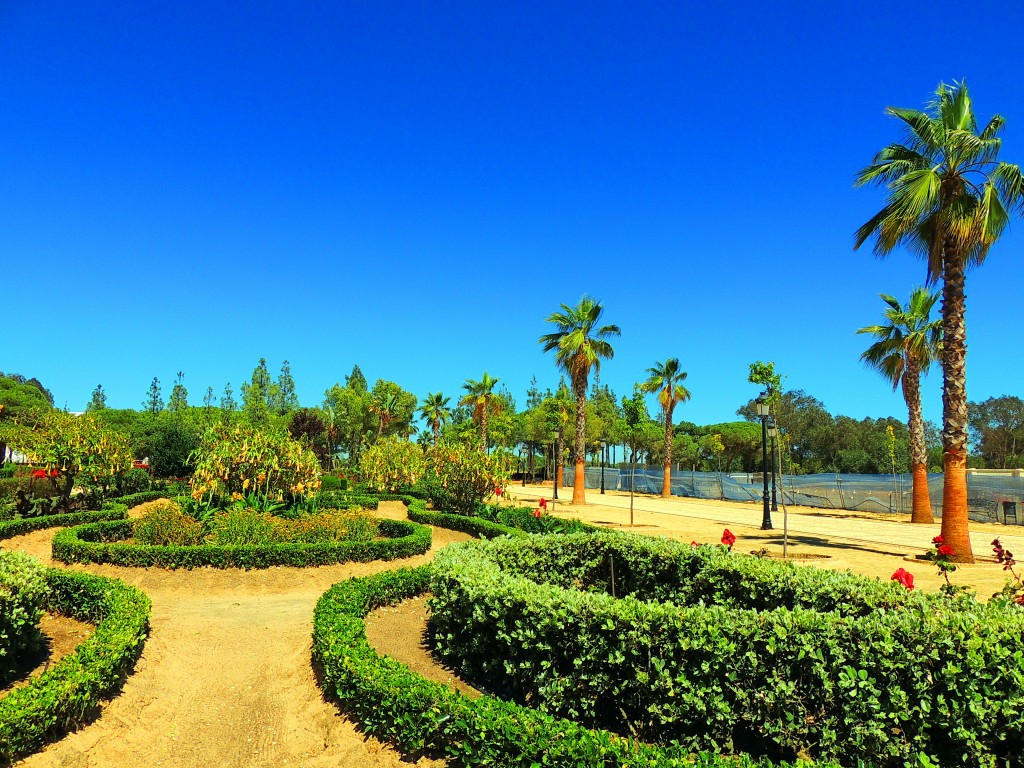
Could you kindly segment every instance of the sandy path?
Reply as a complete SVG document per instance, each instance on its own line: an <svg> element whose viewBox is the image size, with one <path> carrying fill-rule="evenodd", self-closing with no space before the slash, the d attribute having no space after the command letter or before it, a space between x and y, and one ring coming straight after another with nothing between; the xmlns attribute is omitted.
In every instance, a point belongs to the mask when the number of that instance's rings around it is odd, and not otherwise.
<svg viewBox="0 0 1024 768"><path fill-rule="evenodd" d="M73 568L120 578L143 589L153 600L152 630L140 661L119 695L106 705L100 719L19 764L24 766L134 768L139 765L206 768L210 766L318 768L322 766L408 766L392 748L362 736L332 703L324 701L310 664L311 615L318 597L333 584L344 579L427 562L438 548L469 536L435 528L433 549L427 555L403 560L302 569L276 568L257 571L199 569L192 571L141 570L108 566L77 566ZM2 546L30 552L49 563L49 544L53 529L8 539ZM381 516L405 517L402 504L382 504Z"/></svg>

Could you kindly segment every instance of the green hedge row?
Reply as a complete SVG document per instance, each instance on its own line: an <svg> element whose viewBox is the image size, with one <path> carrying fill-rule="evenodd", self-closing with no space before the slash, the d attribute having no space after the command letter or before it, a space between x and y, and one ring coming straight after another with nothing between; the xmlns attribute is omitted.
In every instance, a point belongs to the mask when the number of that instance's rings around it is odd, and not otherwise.
<svg viewBox="0 0 1024 768"><path fill-rule="evenodd" d="M721 548L692 548L675 542L620 535L539 537L459 544L440 551L433 565L431 630L436 651L467 677L517 701L528 701L548 712L660 743L677 743L686 748L766 755L775 759L804 755L855 765L863 758L884 766L902 766L920 753L937 757L942 765L1017 765L1024 748L1024 613L1004 602L988 604L908 593L899 585L725 553ZM695 581L722 582L726 588L691 592L686 603L660 602L655 580L637 577L646 567L659 574L690 574ZM838 605L846 599L855 607L849 611L819 611L804 605ZM639 600L648 586L655 591L654 601ZM616 580L617 599L610 596L613 561ZM796 607L779 607L798 598Z"/></svg>
<svg viewBox="0 0 1024 768"><path fill-rule="evenodd" d="M42 646L43 639L38 626L44 610L48 588L46 577L46 568L36 559L22 552L0 550L0 686L4 686L22 670L23 659L36 653Z"/></svg>
<svg viewBox="0 0 1024 768"><path fill-rule="evenodd" d="M642 744L488 696L473 700L419 676L395 660L379 656L366 641L364 617L375 608L391 605L426 592L430 581L430 566L386 572L369 578L353 579L338 583L320 598L314 614L313 655L322 672L324 688L339 701L341 708L360 723L367 733L389 742L411 758L423 755L447 758L451 766L492 766L566 768L628 766L632 768L671 768L689 766L711 768L741 768L772 765L767 761L744 757L724 757L707 752L689 753L683 749ZM799 760L796 765L811 765Z"/></svg>
<svg viewBox="0 0 1024 768"><path fill-rule="evenodd" d="M48 528L77 525L89 523L124 519L128 509L139 504L165 497L167 495L159 492L144 492L126 496L113 498L105 501L100 510L89 510L60 514L0 521L0 539L6 538Z"/></svg>
<svg viewBox="0 0 1024 768"><path fill-rule="evenodd" d="M362 562L397 559L422 554L429 550L432 540L430 528L411 522L388 520L380 520L379 529L386 539L367 542L336 542L313 544L286 543L261 546L221 546L208 544L195 546L152 546L123 542L133 534L130 521L115 521L68 528L57 533L52 542L52 558L67 563L108 563L121 566L137 567L190 568L205 566L224 568L258 569L274 566L315 566L349 562Z"/></svg>
<svg viewBox="0 0 1024 768"><path fill-rule="evenodd" d="M0 700L0 764L8 764L36 750L86 721L95 714L99 702L118 691L141 651L146 636L150 611L150 600L143 592L118 580L77 572L49 569L46 573L50 588L49 610L96 624L95 630L77 649L23 687L13 690Z"/></svg>

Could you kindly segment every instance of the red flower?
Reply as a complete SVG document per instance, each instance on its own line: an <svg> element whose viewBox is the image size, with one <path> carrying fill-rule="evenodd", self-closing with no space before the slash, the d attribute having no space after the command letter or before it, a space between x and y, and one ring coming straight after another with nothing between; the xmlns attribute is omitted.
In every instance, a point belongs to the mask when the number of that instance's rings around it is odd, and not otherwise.
<svg viewBox="0 0 1024 768"><path fill-rule="evenodd" d="M540 508L534 510L533 515L537 518L541 518L542 514L542 512Z"/></svg>
<svg viewBox="0 0 1024 768"><path fill-rule="evenodd" d="M546 509L547 505L546 499L544 498L540 498L539 503L539 507L542 509Z"/></svg>
<svg viewBox="0 0 1024 768"><path fill-rule="evenodd" d="M723 533L721 541L725 545L731 549L734 544L736 540L736 536L730 532L729 529L725 529Z"/></svg>
<svg viewBox="0 0 1024 768"><path fill-rule="evenodd" d="M499 487L495 487L494 491L495 495L500 496L502 495L502 489Z"/></svg>
<svg viewBox="0 0 1024 768"><path fill-rule="evenodd" d="M47 471L44 469L37 469L33 470L31 476L35 479L42 479L47 477Z"/></svg>
<svg viewBox="0 0 1024 768"><path fill-rule="evenodd" d="M693 547L699 547L698 543L695 540L690 542L690 546Z"/></svg>
<svg viewBox="0 0 1024 768"><path fill-rule="evenodd" d="M892 575L891 580L896 581L909 590L914 589L914 576L901 567Z"/></svg>
<svg viewBox="0 0 1024 768"><path fill-rule="evenodd" d="M954 549L949 545L944 544L939 546L937 552L941 556L950 556L954 555Z"/></svg>
<svg viewBox="0 0 1024 768"><path fill-rule="evenodd" d="M942 535L941 534L936 536L932 539L932 543L936 545L940 545L942 544L944 540Z"/></svg>

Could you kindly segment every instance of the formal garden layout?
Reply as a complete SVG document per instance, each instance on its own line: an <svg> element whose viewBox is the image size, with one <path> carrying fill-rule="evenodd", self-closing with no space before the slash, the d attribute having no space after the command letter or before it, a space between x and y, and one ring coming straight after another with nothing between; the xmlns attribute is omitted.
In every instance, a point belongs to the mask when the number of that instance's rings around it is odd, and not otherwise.
<svg viewBox="0 0 1024 768"><path fill-rule="evenodd" d="M24 493L4 508L0 557L0 760L35 765L137 765L141 754L154 756L150 764L215 764L228 755L240 765L400 765L708 765L1012 765L1024 749L1024 617L1015 586L984 603L952 584L935 594L915 589L904 568L885 581L738 553L729 530L715 544L688 543L605 529L508 501L510 462L503 452L485 453L474 443L441 440L427 452L403 440L382 440L362 454L358 479L326 472L302 441L245 423L217 423L205 431L188 481L157 481L132 469L115 437L91 418L55 414L20 445L38 469L17 468L9 479L31 489L34 503L26 508ZM934 543L934 564L953 568L940 541ZM370 644L367 619L391 628ZM387 608L407 618L387 624Z"/></svg>

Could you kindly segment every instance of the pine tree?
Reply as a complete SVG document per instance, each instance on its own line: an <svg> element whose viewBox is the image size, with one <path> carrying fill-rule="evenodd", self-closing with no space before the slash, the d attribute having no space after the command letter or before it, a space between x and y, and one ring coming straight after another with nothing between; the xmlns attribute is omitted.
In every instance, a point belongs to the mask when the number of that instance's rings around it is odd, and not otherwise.
<svg viewBox="0 0 1024 768"><path fill-rule="evenodd" d="M237 403L233 396L233 390L229 381L225 386L223 394L220 400L220 408L229 420L231 416L237 409Z"/></svg>
<svg viewBox="0 0 1024 768"><path fill-rule="evenodd" d="M355 364L350 375L346 377L345 386L354 390L364 392L368 391L368 383L359 366Z"/></svg>
<svg viewBox="0 0 1024 768"><path fill-rule="evenodd" d="M176 414L184 411L189 406L187 401L188 395L187 390L183 383L184 373L179 371L177 375L176 383L172 389L168 405L168 410Z"/></svg>
<svg viewBox="0 0 1024 768"><path fill-rule="evenodd" d="M215 398L213 387L209 385L203 399L204 408L208 411L212 409Z"/></svg>
<svg viewBox="0 0 1024 768"><path fill-rule="evenodd" d="M146 399L142 403L143 410L153 414L158 413L164 409L164 404L159 379L154 377L148 390Z"/></svg>
<svg viewBox="0 0 1024 768"><path fill-rule="evenodd" d="M276 389L272 383L267 367L265 358L261 358L252 374L250 382L242 384L242 409L252 424L257 425L265 424L269 420L271 404L274 398Z"/></svg>
<svg viewBox="0 0 1024 768"><path fill-rule="evenodd" d="M103 388L102 384L98 384L93 391L89 402L86 407L86 411L97 411L107 409L106 400L106 394Z"/></svg>
<svg viewBox="0 0 1024 768"><path fill-rule="evenodd" d="M290 365L289 361L285 360L282 365L280 374L277 381L274 409L278 414L283 415L296 411L299 407L299 403L295 389L295 382L290 370Z"/></svg>

